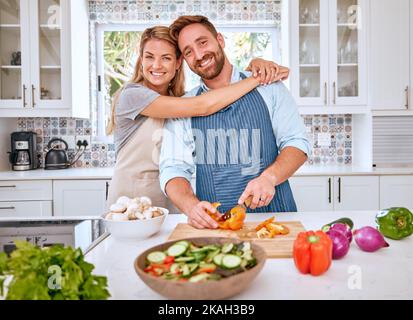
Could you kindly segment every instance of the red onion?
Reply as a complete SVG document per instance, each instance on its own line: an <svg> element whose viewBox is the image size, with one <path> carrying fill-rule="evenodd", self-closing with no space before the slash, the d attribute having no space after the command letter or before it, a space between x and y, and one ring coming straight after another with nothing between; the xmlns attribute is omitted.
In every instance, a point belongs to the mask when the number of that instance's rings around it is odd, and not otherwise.
<svg viewBox="0 0 413 320"><path fill-rule="evenodd" d="M368 252L373 252L378 250L384 247L388 247L389 245L385 240L382 234L376 229L369 226L367 226L354 231L354 235L355 241L361 250Z"/></svg>
<svg viewBox="0 0 413 320"><path fill-rule="evenodd" d="M339 259L345 256L348 252L350 247L350 243L347 238L342 232L335 230L332 227L327 233L332 241L333 243L333 259Z"/></svg>
<svg viewBox="0 0 413 320"><path fill-rule="evenodd" d="M335 230L340 232L344 234L350 243L351 243L353 237L352 234L351 228L346 224L340 223L335 223L337 224L333 224L330 228L330 230Z"/></svg>

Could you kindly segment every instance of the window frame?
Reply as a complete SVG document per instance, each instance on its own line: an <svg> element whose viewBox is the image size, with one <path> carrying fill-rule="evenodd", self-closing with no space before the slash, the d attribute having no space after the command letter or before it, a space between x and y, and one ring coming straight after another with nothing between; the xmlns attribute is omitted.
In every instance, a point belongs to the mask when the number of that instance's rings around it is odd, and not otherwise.
<svg viewBox="0 0 413 320"><path fill-rule="evenodd" d="M109 136L106 135L104 124L107 116L105 112L102 112L102 106L104 107L106 91L104 84L104 54L103 50L104 32L109 31L144 31L145 29L154 26L147 24L123 24L118 23L114 24L96 24L96 72L97 86L96 90L97 94L97 105L96 109L97 124L95 142L104 143L113 143L113 135ZM223 24L215 23L218 32L266 32L271 34L272 52L275 61L281 61L282 55L280 48L281 42L279 38L281 35L281 30L275 25L261 24L242 26L234 24ZM169 26L165 24L159 24L162 25Z"/></svg>

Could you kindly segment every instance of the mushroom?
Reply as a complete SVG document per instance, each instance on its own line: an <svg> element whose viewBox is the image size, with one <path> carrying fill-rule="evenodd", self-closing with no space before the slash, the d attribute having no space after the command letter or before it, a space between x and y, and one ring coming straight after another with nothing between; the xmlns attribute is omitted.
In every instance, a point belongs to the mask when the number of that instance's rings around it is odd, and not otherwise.
<svg viewBox="0 0 413 320"><path fill-rule="evenodd" d="M146 207L148 208L152 206L152 202L150 198L145 196L144 196L140 198L140 203Z"/></svg>
<svg viewBox="0 0 413 320"><path fill-rule="evenodd" d="M149 209L147 211L146 209L143 213L144 219L147 220L152 218L153 216L153 211Z"/></svg>
<svg viewBox="0 0 413 320"><path fill-rule="evenodd" d="M110 206L110 211L114 213L124 213L126 211L127 207L125 205L116 203Z"/></svg>
<svg viewBox="0 0 413 320"><path fill-rule="evenodd" d="M121 196L121 197L117 199L116 203L122 205L126 206L126 208L131 200L129 197L125 196Z"/></svg>

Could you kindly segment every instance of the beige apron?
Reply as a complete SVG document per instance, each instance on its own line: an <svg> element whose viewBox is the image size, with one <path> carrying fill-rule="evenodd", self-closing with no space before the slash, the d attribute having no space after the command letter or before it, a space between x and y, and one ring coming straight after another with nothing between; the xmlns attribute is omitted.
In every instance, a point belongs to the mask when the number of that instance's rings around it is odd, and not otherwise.
<svg viewBox="0 0 413 320"><path fill-rule="evenodd" d="M159 119L147 118L122 148L117 155L116 163L113 176L110 185L107 204L107 208L121 196L127 196L131 198L146 196L151 199L153 205L169 209L170 213L176 213L177 211L170 200L166 197L161 190L159 179L159 161L160 149L162 141L162 130L164 123L164 119Z"/></svg>

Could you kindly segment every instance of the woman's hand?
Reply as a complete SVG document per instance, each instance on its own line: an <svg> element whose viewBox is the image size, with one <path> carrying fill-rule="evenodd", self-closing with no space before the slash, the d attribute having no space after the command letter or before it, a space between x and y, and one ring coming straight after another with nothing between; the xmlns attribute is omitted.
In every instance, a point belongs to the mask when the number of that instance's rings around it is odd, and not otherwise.
<svg viewBox="0 0 413 320"><path fill-rule="evenodd" d="M247 71L251 71L255 78L259 77L260 84L268 84L282 80L286 80L289 75L289 68L281 66L271 61L269 61L259 58L254 58L250 63L246 70Z"/></svg>

